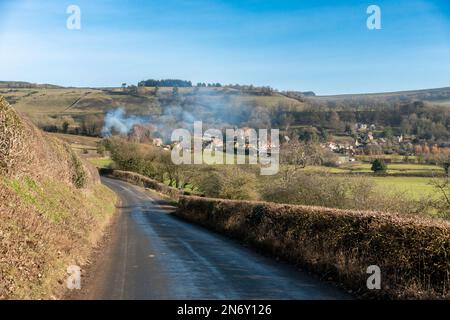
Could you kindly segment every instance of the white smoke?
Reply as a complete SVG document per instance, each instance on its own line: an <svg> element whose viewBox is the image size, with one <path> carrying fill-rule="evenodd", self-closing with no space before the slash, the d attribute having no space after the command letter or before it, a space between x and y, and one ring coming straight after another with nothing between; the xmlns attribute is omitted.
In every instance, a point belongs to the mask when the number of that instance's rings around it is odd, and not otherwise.
<svg viewBox="0 0 450 320"><path fill-rule="evenodd" d="M104 123L102 130L102 136L111 136L113 129L123 134L128 134L134 125L143 123L147 120L143 117L135 116L133 115L127 116L125 111L122 107L114 110L108 111L105 116Z"/></svg>
<svg viewBox="0 0 450 320"><path fill-rule="evenodd" d="M266 118L271 119L268 115L263 116L260 112L254 112L263 108L255 108L245 102L240 102L236 103L231 97L221 93L196 93L182 99L177 103L170 102L162 105L162 113L158 115L156 114L138 115L126 114L125 108L120 108L108 111L105 116L102 132L102 136L110 136L114 129L121 134L127 135L132 130L134 125L139 124L151 124L156 130L156 137L161 138L166 142L170 141L172 131L179 128L185 128L192 132L194 121L203 121L206 130L208 127L217 128L227 128L244 125L255 127L267 127L263 125L256 125L254 119Z"/></svg>

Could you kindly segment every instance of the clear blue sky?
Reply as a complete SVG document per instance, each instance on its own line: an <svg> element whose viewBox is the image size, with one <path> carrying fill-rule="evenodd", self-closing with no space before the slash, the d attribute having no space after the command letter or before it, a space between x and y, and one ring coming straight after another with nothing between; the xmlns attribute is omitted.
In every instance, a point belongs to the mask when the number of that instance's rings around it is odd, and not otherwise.
<svg viewBox="0 0 450 320"><path fill-rule="evenodd" d="M119 86L122 82L133 83L149 78L180 78L194 81L269 85L282 90L312 90L320 94L390 91L450 86L450 0L389 0L355 1L297 0L293 1L261 0L146 0L125 1L105 0L0 0L0 80L17 80L78 86ZM379 5L382 11L382 29L370 31L366 26L366 9L371 4ZM71 3L81 7L81 30L66 30L66 9Z"/></svg>

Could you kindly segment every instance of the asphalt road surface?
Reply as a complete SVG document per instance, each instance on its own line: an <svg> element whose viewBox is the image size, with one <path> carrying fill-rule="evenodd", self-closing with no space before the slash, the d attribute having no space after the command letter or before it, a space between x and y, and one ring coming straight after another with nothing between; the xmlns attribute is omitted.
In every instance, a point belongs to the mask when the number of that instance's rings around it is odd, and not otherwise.
<svg viewBox="0 0 450 320"><path fill-rule="evenodd" d="M80 299L349 299L344 292L305 273L290 265L262 255L228 238L170 215L171 208L160 201L142 188L114 179L102 178L103 183L116 192L122 200L121 213L111 231L111 238L99 256L97 264L83 280L84 288L75 298Z"/></svg>

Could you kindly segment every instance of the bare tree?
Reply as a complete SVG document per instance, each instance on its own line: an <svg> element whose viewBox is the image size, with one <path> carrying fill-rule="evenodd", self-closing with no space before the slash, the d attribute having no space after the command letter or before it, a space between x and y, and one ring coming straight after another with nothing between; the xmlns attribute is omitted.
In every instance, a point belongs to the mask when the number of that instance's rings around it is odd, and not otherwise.
<svg viewBox="0 0 450 320"><path fill-rule="evenodd" d="M444 176L446 177L440 179L438 178L433 178L430 183L437 190L441 196L441 202L446 209L450 211L450 179L448 176Z"/></svg>

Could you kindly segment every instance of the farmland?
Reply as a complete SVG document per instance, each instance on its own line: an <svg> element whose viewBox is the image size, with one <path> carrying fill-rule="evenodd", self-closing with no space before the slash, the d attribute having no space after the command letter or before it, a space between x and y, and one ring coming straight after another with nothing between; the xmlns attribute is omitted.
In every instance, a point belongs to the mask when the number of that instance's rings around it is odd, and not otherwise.
<svg viewBox="0 0 450 320"><path fill-rule="evenodd" d="M331 174L337 177L359 177L363 176L369 181L373 182L378 192L382 193L401 194L405 197L415 200L419 200L429 197L434 198L438 196L436 189L430 183L432 179L433 175L439 175L443 173L443 169L439 166L429 165L407 164L390 164L386 175L382 176L374 175L370 169L370 164L366 163L357 163L335 168L322 166L309 166L303 169L303 172L314 174ZM70 144L73 149L83 157L85 157L95 166L101 168L106 168L114 166L114 163L109 156L101 156L97 154L96 144L101 139L71 135L55 134L54 135ZM210 156L205 153L204 160ZM85 150L89 150L88 154L83 154Z"/></svg>
<svg viewBox="0 0 450 320"><path fill-rule="evenodd" d="M433 177L442 177L444 172L435 155L435 151L420 155L415 153L414 143L420 144L421 148L431 148L440 144L445 152L445 132L439 130L441 138L430 141L405 134L408 139L403 145L396 142L403 129L399 125L391 127L390 140L385 137L386 121L374 124L374 129L360 130L361 123L349 122L353 112L355 117L374 117L366 110L369 106L384 115L383 108L398 107L399 101L426 97L431 113L448 103L448 89L431 89L427 95L421 91L365 95L317 97L291 93L225 86L221 87L194 87L184 88L160 87L139 87L134 91L128 88L64 88L58 87L0 88L0 94L4 95L15 108L44 130L49 131L68 144L82 157L99 167L121 166L109 159L110 153L97 152L105 114L122 107L126 116L151 119L151 125L157 130L151 134L170 136L171 130L196 119L201 120L207 125L231 127L245 127L262 128L272 126L280 128L281 142L286 142L283 137L298 138L308 144L324 145L330 141L336 145L356 147L355 142L369 147L374 145L379 149L358 149L359 153L349 156L338 165L322 165L326 158L318 163L308 162L305 168L295 168L300 175L327 176L337 184L360 184L361 178L372 186L372 194L384 194L406 200L417 201L424 199L436 199L440 196L435 187L430 183ZM242 168L235 172L221 165L189 169L183 174L191 179L197 175L192 172L198 171L198 176L211 175L208 179L214 179L223 175L232 179L240 177L252 181L247 188L254 189L248 195L251 200L263 199L267 181L259 176L252 178L256 170ZM165 152L161 149L151 147L148 141L137 141L140 145L139 149L146 150L144 159L159 157ZM384 159L388 167L382 176L371 171L371 162L375 159ZM167 164L160 169L156 162L151 170L163 170L161 181L172 184L172 180L167 178ZM289 164L283 163L280 169L281 173L273 178L281 184L283 171L289 171ZM184 186L189 190L201 188L190 182ZM408 106L414 112L423 112L424 107ZM311 204L330 205L334 204L314 200ZM241 197L233 193L224 193L225 197ZM339 205L344 208L350 205L351 201ZM336 155L340 156L347 153L347 149ZM382 154L385 148L390 154ZM207 160L211 160L209 155L205 155ZM289 152L296 152L288 148Z"/></svg>
<svg viewBox="0 0 450 320"><path fill-rule="evenodd" d="M67 121L72 126L80 126L87 117L93 118L98 117L101 121L105 113L109 110L121 107L129 114L140 115L161 115L161 100L170 99L172 92L172 88L159 88L158 93L154 93L154 88L143 88L139 95L125 92L118 89L68 88L55 88L51 89L45 88L0 88L0 92L15 109L26 115L36 124L42 127L51 126L61 127L63 122ZM217 88L203 88L196 90L192 88L179 88L179 94L189 97L196 97L198 104L202 106L226 105L262 105L266 108L273 108L281 103L288 105L295 110L300 110L305 106L302 102L280 95L263 97L249 94L243 95L234 90Z"/></svg>
<svg viewBox="0 0 450 320"><path fill-rule="evenodd" d="M354 174L358 176L363 176L376 184L377 188L380 192L401 193L408 197L417 200L426 197L436 197L437 195L435 188L430 183L434 175L438 176L442 175L443 171L441 167L429 165L397 164L392 164L388 166L388 170L386 175L380 176L374 175L370 169L370 164L352 164L337 168L331 168L318 166L314 166L305 168L305 172L318 173L329 173L337 175L343 175Z"/></svg>

